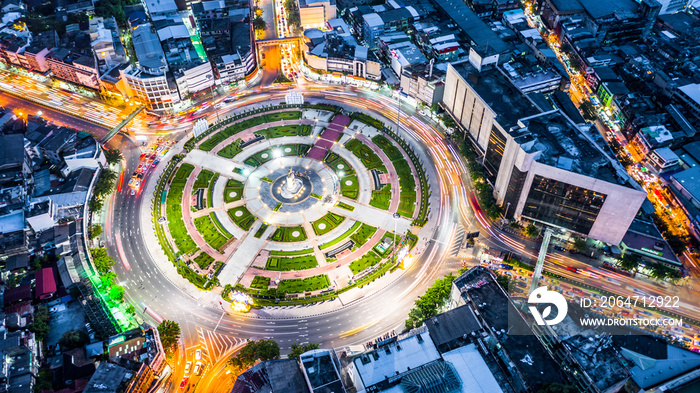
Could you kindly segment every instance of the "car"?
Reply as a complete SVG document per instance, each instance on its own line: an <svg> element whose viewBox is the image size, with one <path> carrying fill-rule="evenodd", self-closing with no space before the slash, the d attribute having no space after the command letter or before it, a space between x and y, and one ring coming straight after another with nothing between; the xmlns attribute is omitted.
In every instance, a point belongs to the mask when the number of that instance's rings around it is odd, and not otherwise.
<svg viewBox="0 0 700 393"><path fill-rule="evenodd" d="M561 246L555 245L553 248L558 251L566 251L566 249L565 248Z"/></svg>
<svg viewBox="0 0 700 393"><path fill-rule="evenodd" d="M159 158L158 158L154 160L152 164L153 169L154 168L159 164L160 160Z"/></svg>
<svg viewBox="0 0 700 393"><path fill-rule="evenodd" d="M193 372L195 376L200 376L203 370L203 363L199 362L198 361L195 365L194 372Z"/></svg>
<svg viewBox="0 0 700 393"><path fill-rule="evenodd" d="M190 373L192 366L192 362L190 361L188 361L185 366L184 373L186 375Z"/></svg>
<svg viewBox="0 0 700 393"><path fill-rule="evenodd" d="M134 189L133 188L130 192L131 197L132 196L136 195L136 190Z"/></svg>
<svg viewBox="0 0 700 393"><path fill-rule="evenodd" d="M202 358L202 353L201 349L197 349L195 352L195 360L201 360Z"/></svg>
<svg viewBox="0 0 700 393"><path fill-rule="evenodd" d="M183 378L180 385L180 389L184 389L186 387L189 380L189 376L187 376Z"/></svg>
<svg viewBox="0 0 700 393"><path fill-rule="evenodd" d="M214 106L217 108L221 108L225 106L226 104L225 102L222 102L218 103Z"/></svg>

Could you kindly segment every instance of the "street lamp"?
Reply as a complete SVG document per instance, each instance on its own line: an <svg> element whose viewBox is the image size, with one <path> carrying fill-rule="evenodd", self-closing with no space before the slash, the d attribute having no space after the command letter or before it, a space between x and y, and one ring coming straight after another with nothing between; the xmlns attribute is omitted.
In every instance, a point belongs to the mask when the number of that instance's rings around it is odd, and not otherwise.
<svg viewBox="0 0 700 393"><path fill-rule="evenodd" d="M392 217L394 218L394 223L393 240L393 244L392 261L395 262L396 260L397 243L396 242L397 225L399 218L400 220L400 215L397 213L393 213Z"/></svg>

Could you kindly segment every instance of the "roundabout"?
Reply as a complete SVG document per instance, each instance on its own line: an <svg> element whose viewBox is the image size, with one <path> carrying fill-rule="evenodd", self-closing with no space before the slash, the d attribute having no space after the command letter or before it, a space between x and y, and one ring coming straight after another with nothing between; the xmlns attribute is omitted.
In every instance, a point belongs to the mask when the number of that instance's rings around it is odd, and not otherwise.
<svg viewBox="0 0 700 393"><path fill-rule="evenodd" d="M225 375L224 361L247 339L273 338L285 354L293 343L315 342L326 348L363 343L391 330L400 331L413 302L437 278L460 267L444 260L451 246L456 223L454 198L460 198L458 189L446 184L460 184L453 170L458 165L445 145L433 136L433 129L413 117L402 119L402 131L397 135L395 126L396 113L388 99L352 97L331 91L304 93L312 105L302 108L260 107L260 102L283 101L285 91L260 93L240 100L235 106L218 114L226 120L195 141L182 135L136 196L118 193L110 221L114 228L116 242L107 241L109 253L131 262L130 266L117 264L114 270L126 281L126 299L142 307L137 317L157 323L165 319L177 321L182 326L182 351L178 351L173 379L180 380L185 362L192 359L191 348L202 348L209 363L204 391L228 391ZM325 205L319 219L301 224L271 224L247 209L246 181L258 168L280 157L307 157L338 109L351 118L339 138L319 162L337 175L337 201L317 200L311 210ZM402 269L392 261L392 243L381 245L384 236L392 237L395 227L399 236L414 234L418 239L411 252L413 261ZM244 292L255 298L255 305L247 314L234 311L226 301ZM339 249L350 240L359 245L344 258L320 260L316 255ZM396 172L381 189L375 189L372 170L386 174ZM234 255L236 250L251 249L242 242L265 243L247 255ZM230 270L232 281L224 281L227 266ZM273 203L259 206L274 212ZM251 120L264 115L268 117L265 121ZM137 156L128 165L138 165Z"/></svg>
<svg viewBox="0 0 700 393"><path fill-rule="evenodd" d="M157 188L168 196L155 206L154 217L166 217L154 221L160 244L181 276L201 290L213 290L236 306L230 295L234 289L252 296L253 307L307 304L337 299L349 303L366 295L368 284L388 274L395 278L418 254L416 245L425 250L425 237L430 191L425 169L412 148L374 119L333 106L316 107L280 105L231 118L224 126L213 127L206 133L188 141L191 151L169 164L167 175L161 178Z"/></svg>

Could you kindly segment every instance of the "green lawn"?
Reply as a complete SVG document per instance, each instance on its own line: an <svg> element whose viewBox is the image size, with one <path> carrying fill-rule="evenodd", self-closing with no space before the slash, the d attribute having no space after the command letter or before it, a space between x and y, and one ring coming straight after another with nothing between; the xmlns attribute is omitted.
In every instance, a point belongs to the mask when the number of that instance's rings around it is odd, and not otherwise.
<svg viewBox="0 0 700 393"><path fill-rule="evenodd" d="M230 239L232 236L223 226L214 212L213 212L208 215L213 223L222 235Z"/></svg>
<svg viewBox="0 0 700 393"><path fill-rule="evenodd" d="M291 251L284 251L274 250L270 251L270 255L275 256L294 256L305 255L313 253L315 251L314 250L310 248L308 249L299 250Z"/></svg>
<svg viewBox="0 0 700 393"><path fill-rule="evenodd" d="M234 223L247 232L251 228L256 219L247 209L245 206L240 206L228 210L228 214Z"/></svg>
<svg viewBox="0 0 700 393"><path fill-rule="evenodd" d="M168 221L168 226L170 233L177 248L181 254L188 254L197 249L196 244L188 233L184 223L182 214L183 198L183 193L186 181L194 169L194 166L189 164L182 164L173 177L167 194L166 203L166 218Z"/></svg>
<svg viewBox="0 0 700 393"><path fill-rule="evenodd" d="M302 113L301 111L285 111L279 112L272 113L265 115L267 119L267 122L271 122L285 120L294 120L301 119Z"/></svg>
<svg viewBox="0 0 700 393"><path fill-rule="evenodd" d="M293 227L278 227L269 240L277 242L295 242L307 240L307 236L305 231L302 226L297 226ZM294 236L295 232L298 235Z"/></svg>
<svg viewBox="0 0 700 393"><path fill-rule="evenodd" d="M268 227L268 225L263 223L258 229L254 235L255 238L259 238L263 235L265 231Z"/></svg>
<svg viewBox="0 0 700 393"><path fill-rule="evenodd" d="M323 250L327 249L341 243L347 239L351 235L363 224L358 221L353 224L353 226L341 235L331 241L320 246L320 249Z"/></svg>
<svg viewBox="0 0 700 393"><path fill-rule="evenodd" d="M329 213L312 223L313 230L316 235L322 235L329 232L335 228L345 220L345 217L339 215L334 213Z"/></svg>
<svg viewBox="0 0 700 393"><path fill-rule="evenodd" d="M218 230L216 225L214 224L209 216L204 216L195 218L194 223L197 230L202 236L207 243L215 249L220 251L227 242L231 237L231 235L227 233L228 237L227 237Z"/></svg>
<svg viewBox="0 0 700 393"><path fill-rule="evenodd" d="M199 149L206 151L212 151L217 145L225 140L229 137L248 128L268 122L265 114L260 116L248 118L242 121L229 126L210 137L199 145Z"/></svg>
<svg viewBox="0 0 700 393"><path fill-rule="evenodd" d="M343 175L349 175L354 173L354 169L345 160L335 153L329 152L324 160L328 166L335 170L339 175L342 170Z"/></svg>
<svg viewBox="0 0 700 393"><path fill-rule="evenodd" d="M271 127L263 130L257 131L256 134L263 136L268 139L292 136L310 136L312 129L311 125L298 125L288 125Z"/></svg>
<svg viewBox="0 0 700 393"><path fill-rule="evenodd" d="M392 142L382 135L377 135L371 139L378 147L382 149L389 159L392 161L403 158L401 153Z"/></svg>
<svg viewBox="0 0 700 393"><path fill-rule="evenodd" d="M350 211L354 211L355 207L343 202L338 202L337 206L340 208Z"/></svg>
<svg viewBox="0 0 700 393"><path fill-rule="evenodd" d="M268 270L281 271L302 270L314 268L319 266L315 257L312 253L312 255L299 256L286 258L280 257L269 257L266 264L266 269Z"/></svg>
<svg viewBox="0 0 700 393"><path fill-rule="evenodd" d="M237 139L219 151L217 154L222 157L230 159L242 151L242 149L240 145L242 141L241 139Z"/></svg>
<svg viewBox="0 0 700 393"><path fill-rule="evenodd" d="M364 166L369 170L382 167L383 163L377 154L368 146L356 139L352 138L344 145L346 149L353 152L353 154L359 158Z"/></svg>
<svg viewBox="0 0 700 393"><path fill-rule="evenodd" d="M416 196L415 191L402 191L400 194L400 202L397 211L401 216L408 218L412 218L415 210Z"/></svg>
<svg viewBox="0 0 700 393"><path fill-rule="evenodd" d="M206 200L208 209L213 207L213 190L217 181L219 177L219 173L216 173L209 183L207 193L207 200Z"/></svg>
<svg viewBox="0 0 700 393"><path fill-rule="evenodd" d="M365 123L366 124L371 126L381 131L384 127L384 123L379 120L372 117L366 114L360 112L356 112L351 115L351 118Z"/></svg>
<svg viewBox="0 0 700 393"><path fill-rule="evenodd" d="M254 154L246 159L244 163L251 166L257 167L274 158L275 156L275 152L281 156L304 156L311 147L310 145L300 144L291 144L287 145L283 145L267 149Z"/></svg>
<svg viewBox="0 0 700 393"><path fill-rule="evenodd" d="M228 203L242 199L244 187L243 183L239 181L231 179L227 181L224 191L224 202ZM235 196L232 194L235 193Z"/></svg>
<svg viewBox="0 0 700 393"><path fill-rule="evenodd" d="M378 191L376 190L372 191L372 196L370 202L370 206L372 206L382 210L386 210L389 208L391 201L391 185L387 183L382 189Z"/></svg>
<svg viewBox="0 0 700 393"><path fill-rule="evenodd" d="M204 252L201 252L195 259L194 257L194 261L198 266L199 268L203 270L208 268L215 259L208 254Z"/></svg>
<svg viewBox="0 0 700 393"><path fill-rule="evenodd" d="M352 233L351 238L355 243L355 245L359 247L367 242L374 234L377 230L377 228L363 223L361 227L353 234Z"/></svg>
<svg viewBox="0 0 700 393"><path fill-rule="evenodd" d="M212 171L206 170L202 170L198 175L194 183L193 187L193 191L195 191L200 188L207 188L211 179L214 177L214 173Z"/></svg>
<svg viewBox="0 0 700 393"><path fill-rule="evenodd" d="M269 285L270 280L268 277L256 276L255 276L252 282L250 287L256 289L267 289Z"/></svg>
<svg viewBox="0 0 700 393"><path fill-rule="evenodd" d="M278 289L278 293L304 293L324 289L330 286L330 282L327 275L320 275L302 279L289 279L281 280Z"/></svg>
<svg viewBox="0 0 700 393"><path fill-rule="evenodd" d="M349 267L353 274L356 274L380 262L382 258L378 254L373 251L370 251L364 255L360 258L352 262Z"/></svg>
<svg viewBox="0 0 700 393"><path fill-rule="evenodd" d="M358 176L354 175L344 177L339 180L340 184L340 194L350 199L356 200L359 195L359 191ZM346 183L350 181L350 184Z"/></svg>

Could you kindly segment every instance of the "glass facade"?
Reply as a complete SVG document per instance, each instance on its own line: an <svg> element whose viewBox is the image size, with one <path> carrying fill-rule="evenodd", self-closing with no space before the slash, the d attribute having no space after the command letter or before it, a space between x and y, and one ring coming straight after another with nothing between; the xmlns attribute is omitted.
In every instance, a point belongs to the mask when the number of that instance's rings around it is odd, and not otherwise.
<svg viewBox="0 0 700 393"><path fill-rule="evenodd" d="M486 169L486 176L488 181L493 184L497 176L503 156L506 143L506 136L504 135L494 126L492 128L484 159L484 166Z"/></svg>
<svg viewBox="0 0 700 393"><path fill-rule="evenodd" d="M512 218L518 201L522 192L523 185L527 174L527 172L520 171L517 167L513 166L511 175L503 202L503 207L505 209L505 218Z"/></svg>
<svg viewBox="0 0 700 393"><path fill-rule="evenodd" d="M607 196L584 188L536 175L531 186L522 215L530 218L575 231L584 234L588 234L600 211Z"/></svg>

